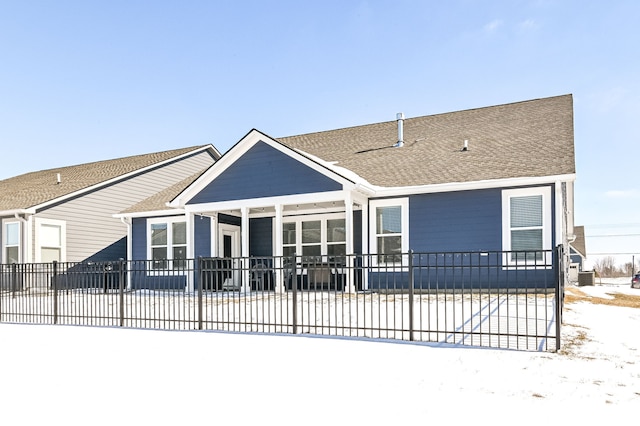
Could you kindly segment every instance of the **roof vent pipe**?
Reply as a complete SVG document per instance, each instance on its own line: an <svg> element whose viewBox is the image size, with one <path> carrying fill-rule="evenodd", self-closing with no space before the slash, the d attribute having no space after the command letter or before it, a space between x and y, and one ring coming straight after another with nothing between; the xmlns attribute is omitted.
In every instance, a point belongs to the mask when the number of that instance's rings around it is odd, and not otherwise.
<svg viewBox="0 0 640 426"><path fill-rule="evenodd" d="M60 184L61 182L61 177L60 173L57 173L56 180L57 178L57 184Z"/></svg>
<svg viewBox="0 0 640 426"><path fill-rule="evenodd" d="M464 140L464 144L462 150L463 151L467 151L468 149L468 140L466 139Z"/></svg>
<svg viewBox="0 0 640 426"><path fill-rule="evenodd" d="M401 112L396 115L397 120L398 132L398 140L394 147L403 147L404 143L403 136L403 128L404 114Z"/></svg>

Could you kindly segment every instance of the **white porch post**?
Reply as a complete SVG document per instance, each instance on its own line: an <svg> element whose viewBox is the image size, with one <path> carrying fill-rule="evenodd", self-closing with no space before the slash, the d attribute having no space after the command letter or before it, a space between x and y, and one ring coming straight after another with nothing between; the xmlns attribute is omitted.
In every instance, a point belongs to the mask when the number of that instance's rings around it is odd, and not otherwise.
<svg viewBox="0 0 640 426"><path fill-rule="evenodd" d="M274 247L274 252L275 260L274 264L275 272L275 286L274 290L278 293L284 293L284 286L282 270L282 261L283 249L282 245L283 229L283 222L282 218L283 208L283 204L275 204L275 224Z"/></svg>
<svg viewBox="0 0 640 426"><path fill-rule="evenodd" d="M217 212L214 212L213 216L210 217L210 225L211 231L210 239L211 237L210 246L210 257L218 257L219 247L218 249L219 241L219 229L217 217Z"/></svg>
<svg viewBox="0 0 640 426"><path fill-rule="evenodd" d="M25 258L22 259L28 263L32 263L34 259L33 233L33 229L34 225L33 216L29 215L27 219L26 226L25 225L26 231L26 242L25 246L26 246L27 253Z"/></svg>
<svg viewBox="0 0 640 426"><path fill-rule="evenodd" d="M351 192L347 192L345 199L345 227L346 243L347 265L347 293L355 293L354 280L354 257L353 232L354 228L353 223L353 198Z"/></svg>
<svg viewBox="0 0 640 426"><path fill-rule="evenodd" d="M368 224L369 220L369 215L368 200L363 200L361 211L362 213L362 255L363 253L362 260L362 290L368 289L368 281L369 273L368 268L370 261L370 253L371 251L369 245L369 228Z"/></svg>
<svg viewBox="0 0 640 426"><path fill-rule="evenodd" d="M194 274L190 271L196 271L195 265L197 261L195 258L195 249L194 245L195 239L194 213L186 213L186 246L187 250L186 257L188 259L192 259L193 264L189 267L186 275L187 277L187 291L191 292L195 291L195 283Z"/></svg>
<svg viewBox="0 0 640 426"><path fill-rule="evenodd" d="M249 208L245 206L241 208L241 249L242 281L242 293L250 293L251 289L250 283L249 262L248 258L249 256Z"/></svg>

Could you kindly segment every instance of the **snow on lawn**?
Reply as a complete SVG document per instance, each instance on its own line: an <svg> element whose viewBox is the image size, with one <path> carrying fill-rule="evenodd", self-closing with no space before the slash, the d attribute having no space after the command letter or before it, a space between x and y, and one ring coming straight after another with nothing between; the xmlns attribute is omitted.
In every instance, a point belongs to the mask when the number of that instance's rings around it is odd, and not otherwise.
<svg viewBox="0 0 640 426"><path fill-rule="evenodd" d="M561 421L594 424L600 420L636 419L640 411L640 309L592 303L589 298L619 292L640 297L640 290L629 291L627 283L567 288L568 294L577 294L580 299L566 304L563 332L563 349L558 353L471 348L430 344L301 336L182 331L166 331L68 326L0 324L0 425L142 425L249 424L302 425L427 424L433 422L487 424L557 424Z"/></svg>

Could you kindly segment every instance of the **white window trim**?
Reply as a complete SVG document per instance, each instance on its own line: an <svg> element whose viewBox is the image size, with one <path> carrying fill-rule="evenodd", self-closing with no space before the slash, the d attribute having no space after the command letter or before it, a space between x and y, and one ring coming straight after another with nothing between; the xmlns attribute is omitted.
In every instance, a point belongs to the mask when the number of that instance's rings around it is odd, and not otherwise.
<svg viewBox="0 0 640 426"><path fill-rule="evenodd" d="M152 218L147 220L146 229L146 237L147 241L146 245L147 251L147 258L151 263L147 270L147 275L167 275L168 272L172 275L187 275L189 268L174 270L172 266L173 256L173 239L172 224L182 222L186 223L187 221L186 217L182 216L175 217L170 217ZM167 224L167 257L168 265L166 269L152 269L151 264L153 263L152 252L152 247L151 240L152 236L151 227L154 224ZM189 243L189 239L187 234L187 241L186 246L188 249Z"/></svg>
<svg viewBox="0 0 640 426"><path fill-rule="evenodd" d="M342 212L340 213L317 214L283 217L282 221L283 225L287 223L296 223L296 248L295 252L297 257L302 256L302 222L319 221L321 222L321 239L320 243L321 251L321 256L327 256L328 243L327 238L327 221L334 219L345 219L345 228L346 226L346 214ZM345 247L348 239L353 236L345 235ZM318 245L309 243L305 245ZM335 242L334 242L330 244L340 244ZM284 248L284 243L282 245Z"/></svg>
<svg viewBox="0 0 640 426"><path fill-rule="evenodd" d="M66 221L59 220L53 219L39 218L35 218L35 225L36 229L35 238L35 262L41 264L42 260L40 238L40 229L42 225L56 226L60 226L61 238L61 256L60 262L66 262L67 257L66 240Z"/></svg>
<svg viewBox="0 0 640 426"><path fill-rule="evenodd" d="M401 207L401 253L406 254L409 250L409 198L392 198L394 199L371 200L369 203L369 246L371 257L372 266L385 265L391 266L398 265L407 264L406 260L404 255L402 264L397 262L389 263L378 263L377 243L376 216L377 207L386 207L397 206Z"/></svg>
<svg viewBox="0 0 640 426"><path fill-rule="evenodd" d="M502 190L502 243L503 251L507 252L511 251L511 228L510 199L514 197L521 197L542 195L542 236L543 240L542 245L542 250L551 250L552 232L551 190L549 186L537 187ZM552 253L548 252L542 261L513 261L507 253L504 253L503 264L507 266L521 266L527 269L550 269ZM541 266L540 263L550 266Z"/></svg>
<svg viewBox="0 0 640 426"><path fill-rule="evenodd" d="M1 234L2 234L1 248L2 252L1 261L4 265L8 263L6 256L6 248L14 246L7 246L6 241L6 225L17 223L18 225L18 245L17 243L18 251L18 263L22 263L23 249L23 241L22 232L23 230L21 220L11 219L3 219L1 224L2 228Z"/></svg>

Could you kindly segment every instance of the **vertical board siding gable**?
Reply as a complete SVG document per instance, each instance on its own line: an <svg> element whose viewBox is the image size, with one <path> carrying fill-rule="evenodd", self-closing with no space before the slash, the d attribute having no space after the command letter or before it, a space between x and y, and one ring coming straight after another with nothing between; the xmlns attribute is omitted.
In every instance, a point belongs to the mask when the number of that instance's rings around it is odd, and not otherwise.
<svg viewBox="0 0 640 426"><path fill-rule="evenodd" d="M267 197L341 190L342 185L263 142L258 142L211 182L199 193L192 198L187 204L193 204Z"/></svg>

